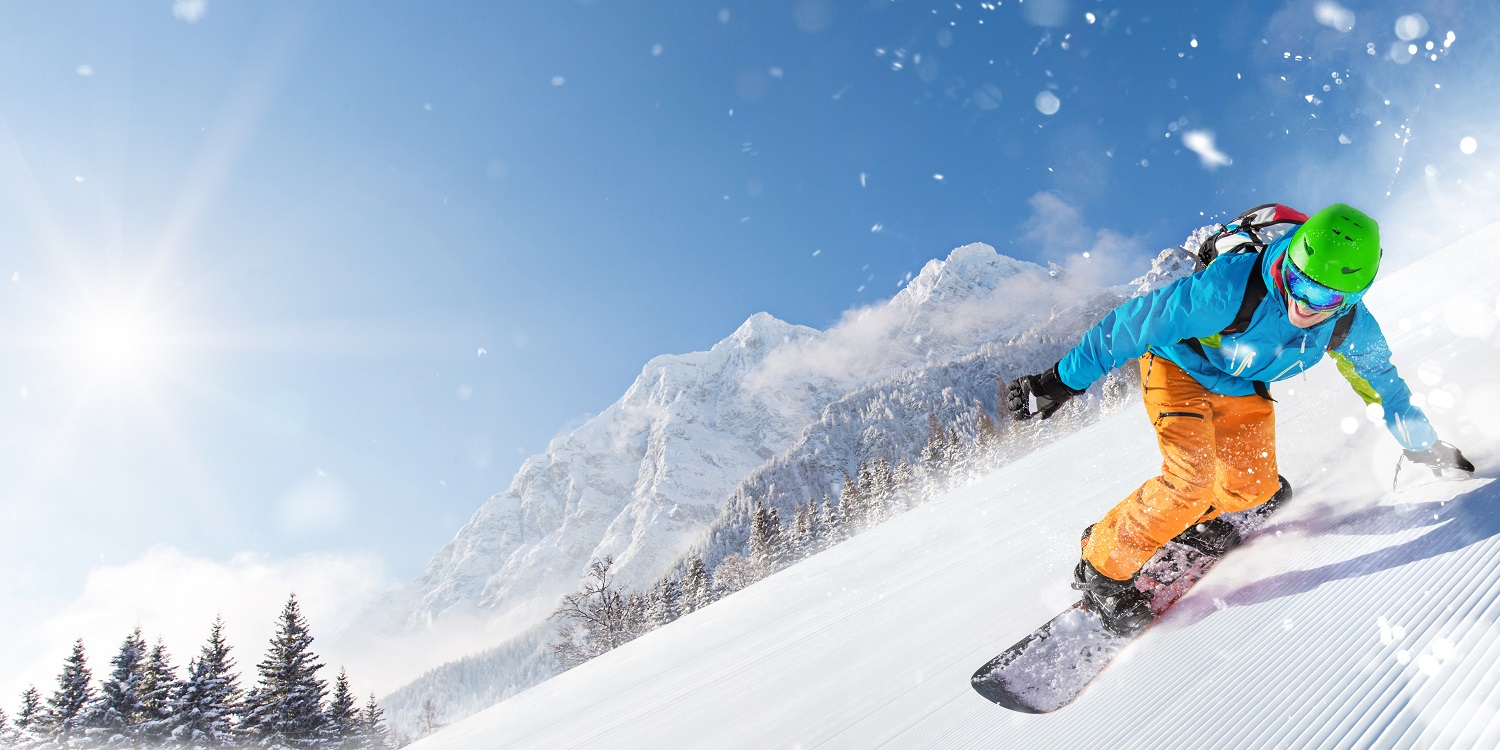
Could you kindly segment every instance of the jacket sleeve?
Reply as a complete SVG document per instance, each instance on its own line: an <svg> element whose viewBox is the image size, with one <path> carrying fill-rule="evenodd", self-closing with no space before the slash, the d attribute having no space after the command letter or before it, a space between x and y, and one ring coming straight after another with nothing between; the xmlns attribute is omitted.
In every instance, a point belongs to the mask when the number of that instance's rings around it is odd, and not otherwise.
<svg viewBox="0 0 1500 750"><path fill-rule="evenodd" d="M1150 346L1166 346L1187 338L1207 337L1219 332L1233 322L1243 296L1249 273L1259 271L1258 256L1246 256L1242 259L1221 258L1204 270L1121 304L1083 335L1083 339L1060 360L1058 367L1059 376L1067 386L1081 391L1111 370L1146 353Z"/></svg>
<svg viewBox="0 0 1500 750"><path fill-rule="evenodd" d="M1422 410L1411 404L1411 390L1399 375L1390 358L1392 353L1374 316L1361 304L1350 313L1355 317L1348 336L1342 344L1331 353L1343 374L1366 402L1380 405L1389 431L1404 448L1414 451L1426 451L1437 441L1436 433Z"/></svg>

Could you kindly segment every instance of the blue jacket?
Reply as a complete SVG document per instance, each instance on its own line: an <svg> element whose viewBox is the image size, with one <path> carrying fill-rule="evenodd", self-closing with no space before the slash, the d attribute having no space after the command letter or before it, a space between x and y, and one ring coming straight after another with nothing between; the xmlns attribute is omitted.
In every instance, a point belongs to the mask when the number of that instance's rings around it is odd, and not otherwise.
<svg viewBox="0 0 1500 750"><path fill-rule="evenodd" d="M1336 317L1304 330L1289 322L1286 299L1271 271L1290 244L1290 234L1266 247L1264 266L1258 253L1240 253L1221 256L1206 269L1123 304L1094 326L1058 364L1058 375L1066 385L1081 390L1111 370L1148 352L1174 362L1211 392L1233 396L1253 395L1255 381L1272 382L1293 377L1321 360L1332 337ZM1345 376L1367 403L1380 403L1388 429L1403 447L1416 451L1428 450L1436 441L1436 434L1423 412L1410 403L1411 392L1390 361L1390 350L1377 322L1361 302L1343 314L1356 316L1345 341L1331 353ZM1243 333L1217 336L1235 321L1250 272L1261 271L1268 291ZM1181 341L1190 338L1203 340L1203 356Z"/></svg>

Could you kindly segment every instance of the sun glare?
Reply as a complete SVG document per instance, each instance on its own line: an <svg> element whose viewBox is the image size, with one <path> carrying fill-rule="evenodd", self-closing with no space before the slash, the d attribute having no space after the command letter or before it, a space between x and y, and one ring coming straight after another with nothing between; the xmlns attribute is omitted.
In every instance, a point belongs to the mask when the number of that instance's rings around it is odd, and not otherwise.
<svg viewBox="0 0 1500 750"><path fill-rule="evenodd" d="M162 365L168 338L162 323L151 316L126 307L96 309L81 317L73 324L73 335L68 337L74 358L86 368L89 379L106 382L122 376L137 377Z"/></svg>

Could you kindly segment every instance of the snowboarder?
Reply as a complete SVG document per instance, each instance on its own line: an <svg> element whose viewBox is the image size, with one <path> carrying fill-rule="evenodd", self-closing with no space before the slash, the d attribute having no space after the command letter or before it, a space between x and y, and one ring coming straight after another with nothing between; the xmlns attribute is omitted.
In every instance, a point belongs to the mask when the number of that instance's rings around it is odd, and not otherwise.
<svg viewBox="0 0 1500 750"><path fill-rule="evenodd" d="M1136 575L1159 548L1175 538L1218 555L1239 543L1238 533L1220 514L1246 510L1266 502L1279 491L1273 401L1265 384L1294 376L1317 363L1327 350L1362 399L1381 406L1385 423L1410 460L1435 468L1475 469L1454 446L1439 441L1424 413L1411 403L1411 391L1397 373L1380 326L1359 299L1375 278L1382 252L1376 220L1345 204L1336 204L1323 209L1261 251L1223 254L1201 271L1119 306L1083 336L1082 340L1047 372L1020 377L1008 385L1006 409L1017 419L1046 418L1101 376L1131 359L1139 358L1144 400L1164 458L1160 477L1150 479L1086 531L1073 585L1112 632L1132 636L1152 622L1147 595L1136 589Z"/></svg>

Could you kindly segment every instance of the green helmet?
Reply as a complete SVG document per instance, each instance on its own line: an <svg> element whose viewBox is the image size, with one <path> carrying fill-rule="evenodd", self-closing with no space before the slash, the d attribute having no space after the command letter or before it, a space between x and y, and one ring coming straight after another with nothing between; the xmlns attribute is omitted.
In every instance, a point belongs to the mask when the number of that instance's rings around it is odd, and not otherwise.
<svg viewBox="0 0 1500 750"><path fill-rule="evenodd" d="M1377 221L1349 205L1338 203L1314 213L1293 235L1287 255L1302 272L1315 281L1332 289L1349 293L1362 292L1374 281L1382 254Z"/></svg>

